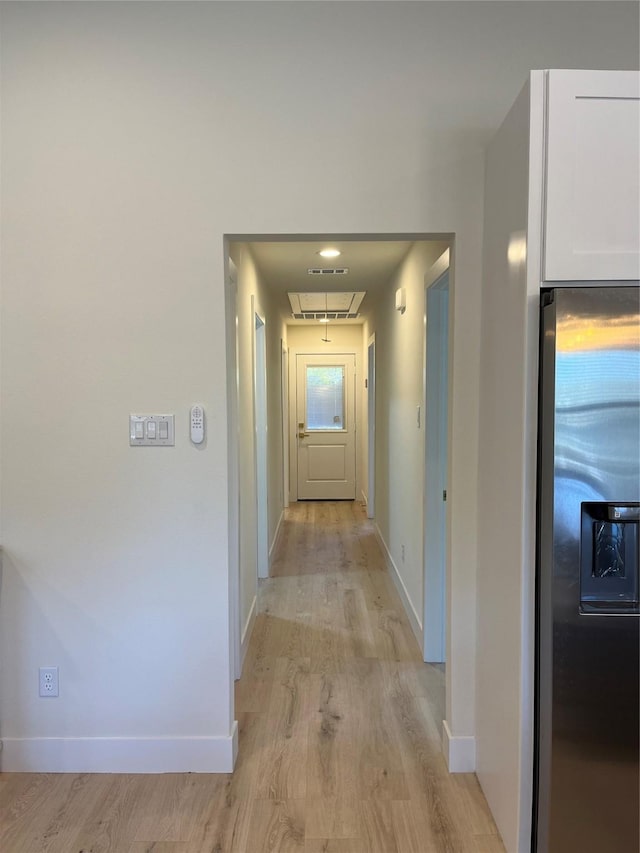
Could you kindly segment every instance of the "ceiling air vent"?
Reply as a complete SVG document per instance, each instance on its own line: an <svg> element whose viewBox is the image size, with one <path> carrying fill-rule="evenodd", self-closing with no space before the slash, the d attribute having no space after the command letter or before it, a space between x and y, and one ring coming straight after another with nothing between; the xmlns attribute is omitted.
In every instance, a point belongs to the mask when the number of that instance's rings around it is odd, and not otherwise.
<svg viewBox="0 0 640 853"><path fill-rule="evenodd" d="M308 268L308 275L344 275L348 274L349 270L348 268Z"/></svg>
<svg viewBox="0 0 640 853"><path fill-rule="evenodd" d="M318 320L322 319L335 320L346 320L359 318L360 314L357 312L348 313L328 312L321 312L307 311L309 312L295 313L291 314L293 319L304 320Z"/></svg>

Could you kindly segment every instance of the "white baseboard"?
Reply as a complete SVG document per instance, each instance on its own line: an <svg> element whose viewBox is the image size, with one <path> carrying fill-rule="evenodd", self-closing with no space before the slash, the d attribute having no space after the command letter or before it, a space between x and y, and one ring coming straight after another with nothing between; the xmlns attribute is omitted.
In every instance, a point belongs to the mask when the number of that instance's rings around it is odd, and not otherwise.
<svg viewBox="0 0 640 853"><path fill-rule="evenodd" d="M273 559L282 531L284 516L284 509L280 515L271 545L269 550L268 559L269 569L271 569Z"/></svg>
<svg viewBox="0 0 640 853"><path fill-rule="evenodd" d="M475 772L476 766L476 750L475 737L471 736L453 736L446 720L443 721L442 745L443 753L450 773L462 773Z"/></svg>
<svg viewBox="0 0 640 853"><path fill-rule="evenodd" d="M242 671L244 664L254 626L257 612L257 596L254 596L246 622L241 637L240 662L240 676L242 675Z"/></svg>
<svg viewBox="0 0 640 853"><path fill-rule="evenodd" d="M234 721L231 733L225 737L141 738L3 738L0 765L2 772L72 773L160 773L173 772L228 773L233 771L238 751L238 726Z"/></svg>
<svg viewBox="0 0 640 853"><path fill-rule="evenodd" d="M394 562L388 547L382 535L377 523L374 526L376 537L383 553L388 570L400 597L416 640L420 649L422 650L423 636L422 622L409 597L406 587Z"/></svg>

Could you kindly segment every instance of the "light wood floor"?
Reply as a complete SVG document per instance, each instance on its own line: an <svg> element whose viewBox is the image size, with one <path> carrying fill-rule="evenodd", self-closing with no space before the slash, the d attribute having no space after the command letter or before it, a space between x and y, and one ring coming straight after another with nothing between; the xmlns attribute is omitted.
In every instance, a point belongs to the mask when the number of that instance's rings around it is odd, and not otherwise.
<svg viewBox="0 0 640 853"><path fill-rule="evenodd" d="M156 776L110 775L0 774L0 850L4 853L264 853L497 853L504 850L474 774L448 776L439 746L444 696L443 671L423 662L365 514L357 503L295 503L288 512L270 580L263 582L259 611L242 678L236 688L236 714L240 728L239 757L234 775L170 774Z"/></svg>

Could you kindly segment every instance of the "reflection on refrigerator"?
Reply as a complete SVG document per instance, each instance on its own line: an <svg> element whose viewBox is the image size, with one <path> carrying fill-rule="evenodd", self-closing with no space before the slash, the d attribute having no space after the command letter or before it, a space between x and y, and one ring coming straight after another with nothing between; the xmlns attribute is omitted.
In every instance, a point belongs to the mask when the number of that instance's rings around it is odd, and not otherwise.
<svg viewBox="0 0 640 853"><path fill-rule="evenodd" d="M543 292L541 340L537 587L536 756L534 846L536 853L637 853L640 849L639 727L640 723L640 624L638 566L640 487L640 289L636 286L562 288Z"/></svg>

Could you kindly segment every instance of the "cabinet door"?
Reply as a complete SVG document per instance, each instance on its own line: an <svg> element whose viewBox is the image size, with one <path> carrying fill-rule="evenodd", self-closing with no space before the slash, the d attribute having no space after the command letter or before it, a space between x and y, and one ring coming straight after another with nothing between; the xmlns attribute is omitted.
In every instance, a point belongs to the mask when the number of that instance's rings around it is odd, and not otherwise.
<svg viewBox="0 0 640 853"><path fill-rule="evenodd" d="M637 280L640 276L640 78L637 72L607 71L550 71L548 75L547 120L546 207L544 229L544 279L548 281L577 280Z"/></svg>

